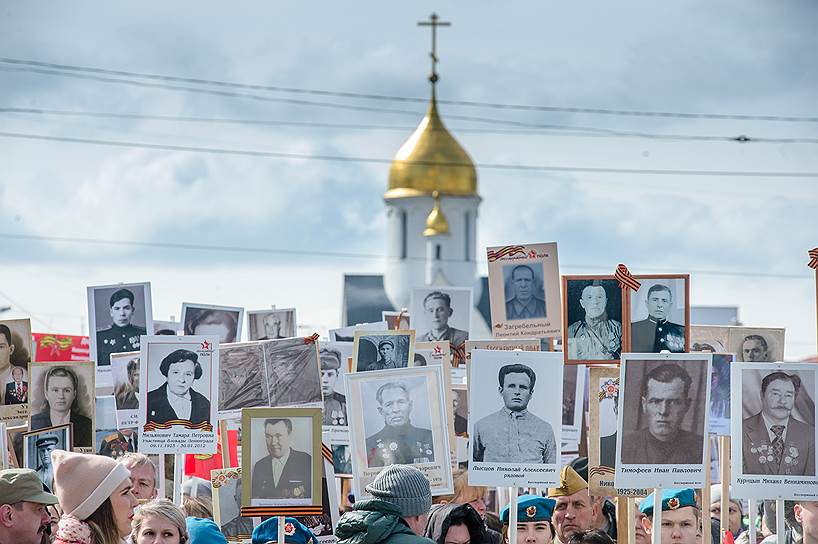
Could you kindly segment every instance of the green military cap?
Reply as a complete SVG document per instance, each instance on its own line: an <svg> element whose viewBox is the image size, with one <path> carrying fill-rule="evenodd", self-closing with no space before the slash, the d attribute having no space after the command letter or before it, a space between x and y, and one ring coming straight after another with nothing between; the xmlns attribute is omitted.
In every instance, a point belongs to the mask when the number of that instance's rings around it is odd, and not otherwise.
<svg viewBox="0 0 818 544"><path fill-rule="evenodd" d="M32 469L21 469L15 468L13 469L0 470L0 504L14 504L18 502L28 502L44 504L57 504L58 500L56 496L50 493L44 491L43 483Z"/></svg>

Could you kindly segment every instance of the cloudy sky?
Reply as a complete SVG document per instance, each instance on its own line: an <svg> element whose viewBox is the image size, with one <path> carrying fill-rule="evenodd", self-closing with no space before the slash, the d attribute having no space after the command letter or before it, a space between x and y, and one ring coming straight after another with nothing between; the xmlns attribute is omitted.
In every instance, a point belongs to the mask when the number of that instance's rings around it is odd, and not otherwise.
<svg viewBox="0 0 818 544"><path fill-rule="evenodd" d="M440 97L452 101L643 111L787 117L791 120L613 115L442 104L441 115L478 164L561 166L626 169L814 174L803 177L584 173L478 168L481 197L478 246L557 240L563 273L606 273L623 261L635 272L691 272L694 305L737 305L745 325L787 327L787 356L815 354L815 285L807 265L806 250L818 244L818 58L818 4L811 1L636 2L618 3L515 2L512 9L494 2L143 2L131 5L103 2L35 2L4 2L0 8L0 244L0 306L11 305L4 317L32 314L34 330L79 333L85 326L85 285L148 280L153 283L155 318L178 317L182 301L261 307L296 305L304 331L335 326L340 318L342 273L382 271L388 163L217 154L31 139L20 135L343 157L390 159L423 115L424 103L207 85L23 64L28 61L285 88L427 98L429 32L415 25L435 10L454 25L439 32ZM197 246L231 246L232 250L156 247L157 243ZM215 122L211 119L270 121L265 124ZM743 143L729 140L740 135L763 141Z"/></svg>

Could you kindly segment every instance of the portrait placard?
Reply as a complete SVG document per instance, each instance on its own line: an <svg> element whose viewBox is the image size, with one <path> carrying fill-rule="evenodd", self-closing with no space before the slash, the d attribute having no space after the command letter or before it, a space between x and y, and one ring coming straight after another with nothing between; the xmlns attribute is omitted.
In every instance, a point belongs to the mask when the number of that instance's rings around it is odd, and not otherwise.
<svg viewBox="0 0 818 544"><path fill-rule="evenodd" d="M27 423L17 426L7 426L5 431L9 450L9 458L12 467L19 468L24 468L23 461L24 461L23 452L23 434L28 432L28 424Z"/></svg>
<svg viewBox="0 0 818 544"><path fill-rule="evenodd" d="M469 485L505 487L553 487L559 484L561 433L561 403L563 380L563 362L561 353L539 352L473 350L470 364L469 399L480 399L480 403L470 402L468 423L471 453L468 476Z"/></svg>
<svg viewBox="0 0 818 544"><path fill-rule="evenodd" d="M818 478L816 474L816 381L817 363L758 363L744 362L733 366L731 374L731 496L738 498L754 498L796 500L816 500L818 496Z"/></svg>
<svg viewBox="0 0 818 544"><path fill-rule="evenodd" d="M706 478L705 441L707 436L712 355L703 353L669 354L650 354L650 360L643 354L623 354L620 370L620 397L617 427L617 460L615 470L615 488L678 487L703 487Z"/></svg>
<svg viewBox="0 0 818 544"><path fill-rule="evenodd" d="M215 335L220 344L237 342L241 340L242 324L244 319L244 308L238 307L191 303L182 303L181 319L184 335L193 336L206 336Z"/></svg>
<svg viewBox="0 0 818 544"><path fill-rule="evenodd" d="M579 363L593 364L600 363L608 363L619 360L623 346L623 334L624 306L622 298L622 290L614 276L563 276L563 288L564 298L563 321L566 325L563 335L564 356L566 364Z"/></svg>
<svg viewBox="0 0 818 544"><path fill-rule="evenodd" d="M320 514L322 510L321 478L322 462L321 425L321 408L249 408L242 410L243 445L242 450L242 472L250 481L250 485L242 485L242 516L283 515L281 508L292 515Z"/></svg>
<svg viewBox="0 0 818 544"><path fill-rule="evenodd" d="M539 339L495 339L491 340L471 340L467 341L465 350L466 368L462 375L463 380L458 380L455 374L455 382L468 383L468 368L470 367L471 355L474 350L513 351L517 350L524 351L541 351L541 343Z"/></svg>
<svg viewBox="0 0 818 544"><path fill-rule="evenodd" d="M277 308L273 309L248 311L248 338L251 341L262 340L272 340L295 337L297 333L296 311L295 308Z"/></svg>
<svg viewBox="0 0 818 544"><path fill-rule="evenodd" d="M443 372L446 415L446 419L449 436L449 443L452 447L455 443L454 414L454 397L453 399L451 364L450 352L451 344L446 341L438 341L434 342L418 342L415 346L415 355L414 360L409 367L418 366L430 366L428 365L440 366Z"/></svg>
<svg viewBox="0 0 818 544"><path fill-rule="evenodd" d="M691 346L690 351L695 352L728 353L728 337L730 327L723 326L697 325L693 324L691 328L690 342Z"/></svg>
<svg viewBox="0 0 818 544"><path fill-rule="evenodd" d="M414 360L415 330L367 331L356 330L354 334L353 351L352 359L354 372L404 368L409 367L409 362Z"/></svg>
<svg viewBox="0 0 818 544"><path fill-rule="evenodd" d="M137 423L130 428L117 429L117 415L114 396L97 396L95 404L96 408L95 450L97 454L117 459L130 452L136 452L138 448Z"/></svg>
<svg viewBox="0 0 818 544"><path fill-rule="evenodd" d="M635 275L641 285L637 290L629 290L630 300L630 318L627 322L629 327L629 353L658 353L664 350L674 353L681 353L688 350L690 329L689 275Z"/></svg>
<svg viewBox="0 0 818 544"><path fill-rule="evenodd" d="M417 287L412 289L410 313L413 317L413 326L417 332L417 342L447 341L456 346L463 345L469 337L473 304L473 296L471 287Z"/></svg>
<svg viewBox="0 0 818 544"><path fill-rule="evenodd" d="M354 342L354 331L383 331L390 330L387 323L384 319L384 321L360 324L329 330L329 337L331 341L342 342Z"/></svg>
<svg viewBox="0 0 818 544"><path fill-rule="evenodd" d="M241 516L242 474L241 467L211 470L211 479L213 514L213 519L229 543L251 542L253 527L252 518Z"/></svg>
<svg viewBox="0 0 818 544"><path fill-rule="evenodd" d="M173 321L157 320L153 319L153 335L177 335L184 330L180 321Z"/></svg>
<svg viewBox="0 0 818 544"><path fill-rule="evenodd" d="M336 477L341 478L352 478L352 459L350 446L347 444L332 444L331 449L333 460L333 465Z"/></svg>
<svg viewBox="0 0 818 544"><path fill-rule="evenodd" d="M367 498L366 485L373 481L383 467L394 463L414 465L429 478L433 496L453 493L453 486L447 424L445 388L442 366L424 366L374 372L351 373L345 376L350 422L350 438L354 471L353 487L356 498Z"/></svg>
<svg viewBox="0 0 818 544"><path fill-rule="evenodd" d="M41 481L51 489L54 489L53 481L54 475L51 454L52 450L70 450L72 423L54 426L29 432L22 433L23 443L23 463L22 468L28 468L34 470Z"/></svg>
<svg viewBox="0 0 818 544"><path fill-rule="evenodd" d="M217 336L178 336L152 335L143 338L140 353L139 440L141 453L189 453L214 454L217 450L217 434L216 429L219 365L219 345Z"/></svg>
<svg viewBox="0 0 818 544"><path fill-rule="evenodd" d="M383 310L382 313L382 321L386 322L389 330L408 329L410 328L410 312L387 311Z"/></svg>
<svg viewBox="0 0 818 544"><path fill-rule="evenodd" d="M335 488L335 474L333 466L331 450L326 443L322 447L322 476L321 480L322 500L322 511L320 515L313 515L297 516L295 517L313 533L321 544L335 544L339 540L333 533L340 517L338 499L338 494Z"/></svg>
<svg viewBox="0 0 818 544"><path fill-rule="evenodd" d="M734 354L722 353L713 353L712 358L712 365L709 420L709 433L726 436L730 435L730 379L731 365L735 358Z"/></svg>
<svg viewBox="0 0 818 544"><path fill-rule="evenodd" d="M730 327L729 332L727 352L736 354L736 362L772 362L784 360L784 351L785 329L779 328L735 327Z"/></svg>
<svg viewBox="0 0 818 544"><path fill-rule="evenodd" d="M113 354L110 355L113 384L113 390L115 401L115 411L117 419L116 428L122 429L126 428L130 429L138 426L139 391L140 381L140 372L139 351Z"/></svg>
<svg viewBox="0 0 818 544"><path fill-rule="evenodd" d="M562 418L562 441L579 441L581 432L586 378L586 367L582 365L567 365L563 370Z"/></svg>
<svg viewBox="0 0 818 544"><path fill-rule="evenodd" d="M347 372L347 362L352 353L353 344L348 342L333 342L319 341L318 343L321 372L321 385L323 401L323 432L324 440L333 445L349 443L349 433L346 396L343 377Z"/></svg>
<svg viewBox="0 0 818 544"><path fill-rule="evenodd" d="M35 362L30 363L31 389L31 414L29 422L30 431L34 431L71 422L72 426L73 451L85 453L94 453L95 406L94 363L90 361L80 362L41 363ZM58 416L59 420L52 420L52 416Z"/></svg>
<svg viewBox="0 0 818 544"><path fill-rule="evenodd" d="M113 385L110 364L110 354L140 350L140 337L153 331L151 294L150 282L91 286L87 288L90 347L91 360L95 362L97 371L96 386L107 390L109 395Z"/></svg>
<svg viewBox="0 0 818 544"><path fill-rule="evenodd" d="M494 336L500 338L559 337L562 333L562 321L557 242L493 247L487 248L488 270L488 280L491 308L491 329Z"/></svg>
<svg viewBox="0 0 818 544"><path fill-rule="evenodd" d="M313 339L297 337L288 339L262 341L269 400L268 406L274 407L297 406L313 406L319 408L323 406L321 391L321 376L317 345Z"/></svg>
<svg viewBox="0 0 818 544"><path fill-rule="evenodd" d="M12 424L29 419L29 386L28 365L32 361L33 349L30 319L0 320L0 422Z"/></svg>
<svg viewBox="0 0 818 544"><path fill-rule="evenodd" d="M248 342L219 345L219 351L220 369L218 386L219 390L219 400L218 409L220 417L226 417L229 413L238 418L238 413L241 408L269 406L269 397L264 365L264 352L260 342Z"/></svg>
<svg viewBox="0 0 818 544"><path fill-rule="evenodd" d="M466 469L470 458L468 431L468 419L469 407L468 386L463 383L452 385L453 418L454 430L455 434L453 452L454 450L456 465L461 468Z"/></svg>

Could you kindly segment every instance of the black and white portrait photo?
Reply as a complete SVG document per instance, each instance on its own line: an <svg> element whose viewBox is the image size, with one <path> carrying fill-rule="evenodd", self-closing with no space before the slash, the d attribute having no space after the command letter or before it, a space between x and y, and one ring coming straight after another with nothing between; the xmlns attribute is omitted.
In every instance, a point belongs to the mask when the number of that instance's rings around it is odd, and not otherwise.
<svg viewBox="0 0 818 544"><path fill-rule="evenodd" d="M408 367L414 355L415 330L399 330L397 331L380 331L376 332L360 331L355 331L354 335L353 356L353 368L355 372L404 368Z"/></svg>
<svg viewBox="0 0 818 544"><path fill-rule="evenodd" d="M178 335L182 330L182 326L181 322L177 321L167 321L153 320L153 335Z"/></svg>
<svg viewBox="0 0 818 544"><path fill-rule="evenodd" d="M622 349L623 330L622 323L622 293L617 281L612 277L563 276L565 299L565 321L568 325L565 332L566 361L599 361L619 359Z"/></svg>
<svg viewBox="0 0 818 544"><path fill-rule="evenodd" d="M244 314L244 308L201 304L183 303L181 317L184 335L216 335L220 344L238 342L241 338L241 331Z"/></svg>
<svg viewBox="0 0 818 544"><path fill-rule="evenodd" d="M335 489L335 475L332 459L324 456L322 462L321 488L322 500L322 513L318 515L297 516L298 520L308 528L316 537L320 544L333 544L339 540L334 534L334 529L337 525L339 518L338 494Z"/></svg>
<svg viewBox="0 0 818 544"><path fill-rule="evenodd" d="M664 487L681 486L704 481L704 447L708 421L711 354L657 354L655 359L647 360L628 354L623 357L620 375L620 408L618 416L618 457L616 479L617 487L650 487L658 482ZM680 475L673 472L664 473L636 474L623 469L623 465L655 466L660 465L690 466L691 472Z"/></svg>
<svg viewBox="0 0 818 544"><path fill-rule="evenodd" d="M268 406L277 407L299 405L313 405L320 408L323 404L321 392L321 373L317 345L313 342L305 342L303 338L292 338L280 340L263 341L262 346L264 354L269 402Z"/></svg>
<svg viewBox="0 0 818 544"><path fill-rule="evenodd" d="M128 422L133 424L128 428L124 427L118 428L119 413L115 408L115 401L114 396L96 396L96 417L95 432L96 438L95 453L117 459L130 452L136 452L138 448L137 422Z"/></svg>
<svg viewBox="0 0 818 544"><path fill-rule="evenodd" d="M724 326L692 325L690 328L690 352L728 353L728 339L730 327Z"/></svg>
<svg viewBox="0 0 818 544"><path fill-rule="evenodd" d="M538 487L559 479L557 473L547 474L537 471L544 465L556 466L560 458L562 415L563 368L562 355L558 353L474 350L470 362L469 398L481 400L471 403L469 418L471 453L469 480L474 485L502 485L493 483L503 481L521 487ZM512 477L504 473L505 467L516 467ZM492 465L495 470L489 473L481 470Z"/></svg>
<svg viewBox="0 0 818 544"><path fill-rule="evenodd" d="M284 308L280 309L276 309L248 311L248 328L249 326L248 339L251 341L262 340L272 340L295 337L297 329L296 322L296 312L294 308Z"/></svg>
<svg viewBox="0 0 818 544"><path fill-rule="evenodd" d="M115 402L115 411L118 419L117 428L136 427L138 422L140 374L139 351L111 354L111 372L113 380L113 390Z"/></svg>
<svg viewBox="0 0 818 544"><path fill-rule="evenodd" d="M245 485L242 506L313 505L320 501L321 455L321 441L320 408L253 408L242 411L242 427L246 441L242 448L242 472L251 485Z"/></svg>
<svg viewBox="0 0 818 544"><path fill-rule="evenodd" d="M350 344L345 342L319 342L319 355L321 375L321 386L323 401L323 426L328 427L348 427L347 404L344 388L343 376L346 372L348 358L352 351Z"/></svg>
<svg viewBox="0 0 818 544"><path fill-rule="evenodd" d="M352 477L352 460L351 449L348 444L332 444L331 449L333 460L333 465L336 476L341 477Z"/></svg>
<svg viewBox="0 0 818 544"><path fill-rule="evenodd" d="M157 335L146 337L140 352L140 359L139 440L143 447L142 453L198 452L215 454L216 442L215 430L218 393L219 358L218 341L217 336L174 336ZM179 443L178 437L189 436L191 440L190 444Z"/></svg>
<svg viewBox="0 0 818 544"><path fill-rule="evenodd" d="M712 361L709 424L709 433L726 436L730 434L730 368L734 358L734 354L720 353L713 353Z"/></svg>
<svg viewBox="0 0 818 544"><path fill-rule="evenodd" d="M562 418L562 436L563 441L579 441L582 422L585 386L587 374L585 365L566 365L563 372Z"/></svg>
<svg viewBox="0 0 818 544"><path fill-rule="evenodd" d="M494 247L487 248L492 334L498 338L559 337L562 332L561 304L557 244L549 243Z"/></svg>
<svg viewBox="0 0 818 544"><path fill-rule="evenodd" d="M140 337L153 330L150 282L144 283L124 284L88 287L89 324L92 356L99 367L110 366L110 357L111 353L138 351L140 347ZM102 382L99 385L111 385Z"/></svg>
<svg viewBox="0 0 818 544"><path fill-rule="evenodd" d="M236 411L246 407L260 407L269 405L269 400L264 368L264 356L261 344L254 342L220 345L219 403L218 408L219 412Z"/></svg>
<svg viewBox="0 0 818 544"><path fill-rule="evenodd" d="M784 360L784 346L785 328L766 328L730 327L727 352L736 354L738 362L775 362Z"/></svg>
<svg viewBox="0 0 818 544"><path fill-rule="evenodd" d="M637 291L630 291L630 341L631 345L630 352L637 353L658 353L664 350L674 353L680 353L686 350L689 315L688 292L687 286L690 276L666 277L656 277L638 276L641 285Z"/></svg>
<svg viewBox="0 0 818 544"><path fill-rule="evenodd" d="M413 317L413 326L417 332L417 342L448 341L455 346L461 346L469 337L471 314L473 308L472 293L471 288L439 287L413 288L410 313Z"/></svg>
<svg viewBox="0 0 818 544"><path fill-rule="evenodd" d="M94 399L95 395L93 362L31 363L31 377L32 385L30 431L36 431L44 428L72 423L73 449L92 448L94 443Z"/></svg>
<svg viewBox="0 0 818 544"><path fill-rule="evenodd" d="M387 322L385 320L378 322L360 324L329 330L329 335L330 341L339 342L347 342L352 343L354 340L354 335L355 331L382 331L393 330L389 327Z"/></svg>
<svg viewBox="0 0 818 544"><path fill-rule="evenodd" d="M28 364L32 359L33 351L30 319L0 320L0 421L16 421L28 418L29 413L28 409L30 381L28 375Z"/></svg>
<svg viewBox="0 0 818 544"><path fill-rule="evenodd" d="M590 389L589 402L588 450L589 476L588 482L589 488L594 495L601 494L610 494L614 484L614 469L616 465L616 453L617 423L619 392L619 368L604 366L592 366L589 370Z"/></svg>
<svg viewBox="0 0 818 544"><path fill-rule="evenodd" d="M253 529L252 517L240 517L242 486L242 476L241 467L217 469L211 471L211 484L214 521L219 527L228 542L239 542L250 540Z"/></svg>
<svg viewBox="0 0 818 544"><path fill-rule="evenodd" d="M42 482L50 488L54 490L53 483L54 473L51 458L51 452L55 450L70 450L71 424L65 424L22 434L23 440L23 468L29 468L35 471Z"/></svg>
<svg viewBox="0 0 818 544"><path fill-rule="evenodd" d="M345 376L347 390L348 414L350 418L350 441L355 468L355 494L366 493L363 488L386 466L397 463L416 465L428 473L435 494L451 487L451 463L449 457L449 435L443 373L441 365L430 365L383 371L350 373Z"/></svg>

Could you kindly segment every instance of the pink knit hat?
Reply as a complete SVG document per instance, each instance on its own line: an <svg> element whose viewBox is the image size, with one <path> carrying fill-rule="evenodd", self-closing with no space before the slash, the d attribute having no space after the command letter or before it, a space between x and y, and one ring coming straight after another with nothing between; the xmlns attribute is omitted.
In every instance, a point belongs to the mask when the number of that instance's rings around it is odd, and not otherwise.
<svg viewBox="0 0 818 544"><path fill-rule="evenodd" d="M52 450L51 455L54 474L54 489L64 513L80 520L85 520L98 509L117 487L130 477L130 471L123 465L108 457L100 455L75 453L61 450Z"/></svg>

